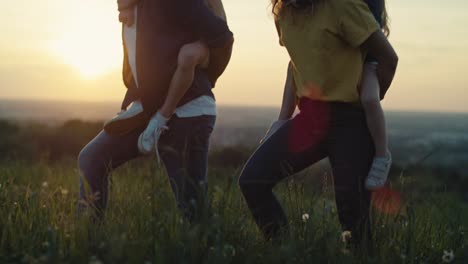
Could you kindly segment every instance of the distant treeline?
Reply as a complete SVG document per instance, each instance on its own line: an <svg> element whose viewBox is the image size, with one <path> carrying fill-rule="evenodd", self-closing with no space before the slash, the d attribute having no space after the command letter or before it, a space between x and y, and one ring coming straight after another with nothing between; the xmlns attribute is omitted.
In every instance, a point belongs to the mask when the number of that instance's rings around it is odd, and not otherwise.
<svg viewBox="0 0 468 264"><path fill-rule="evenodd" d="M38 123L17 123L12 121L0 120L0 161L16 160L23 161L59 162L63 160L71 160L76 159L80 151L102 128L102 122L88 122L77 120L70 120L58 126L51 126ZM415 188L421 193L428 191L434 191L456 193L468 202L468 172L459 168L436 167L423 164L415 164L409 167L399 164L393 164L390 179L395 184L406 184L405 188ZM210 154L210 167L215 169L234 168L240 170L257 145L217 146L213 145ZM309 176L302 178L312 186L318 188L322 185L323 175L330 175L329 167L320 165L307 172ZM311 174L318 175L318 177L309 177Z"/></svg>
<svg viewBox="0 0 468 264"><path fill-rule="evenodd" d="M64 123L60 126L50 126L38 123L23 123L19 124L10 121L0 120L0 157L4 159L39 160L50 160L54 161L70 157L76 157L83 146L99 132L102 128L102 123L92 122L85 122L77 120L71 120Z"/></svg>
<svg viewBox="0 0 468 264"><path fill-rule="evenodd" d="M88 122L77 120L71 120L66 122L59 126L52 126L34 122L24 123L20 123L4 120L0 120L0 160L53 161L59 161L65 159L75 159L78 155L80 151L91 139L97 135L104 125L100 122ZM241 166L247 159L253 148L241 146L216 148L211 151L210 158L210 162L217 166L228 167L234 167Z"/></svg>

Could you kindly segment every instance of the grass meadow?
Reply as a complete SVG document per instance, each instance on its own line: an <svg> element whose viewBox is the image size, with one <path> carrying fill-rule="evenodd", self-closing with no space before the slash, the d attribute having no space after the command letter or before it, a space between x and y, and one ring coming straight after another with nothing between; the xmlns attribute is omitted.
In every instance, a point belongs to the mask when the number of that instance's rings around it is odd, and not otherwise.
<svg viewBox="0 0 468 264"><path fill-rule="evenodd" d="M314 187L306 183L309 171L283 182L275 190L288 214L292 231L279 243L265 242L253 221L237 186L237 177L241 168L212 167L209 172L209 208L202 213L202 218L197 224L188 224L178 211L164 171L157 167L151 159L136 160L114 171L112 176L109 208L103 222L99 224L92 224L88 218L76 215L78 192L78 173L75 160L55 162L42 161L22 162L13 159L0 162L0 263L226 263L449 263L468 263L468 205L449 192L442 191L417 194L410 189L406 189L407 180L406 175L397 175L391 184L393 190L374 200L372 219L374 251L369 253L362 248L350 251L341 240L341 235L329 177L325 172Z"/></svg>

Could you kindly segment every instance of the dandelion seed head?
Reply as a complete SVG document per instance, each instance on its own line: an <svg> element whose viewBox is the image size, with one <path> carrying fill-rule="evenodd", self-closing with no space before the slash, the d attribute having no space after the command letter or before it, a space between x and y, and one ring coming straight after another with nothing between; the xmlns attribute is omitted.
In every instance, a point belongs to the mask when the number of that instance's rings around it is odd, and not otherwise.
<svg viewBox="0 0 468 264"><path fill-rule="evenodd" d="M70 192L66 189L61 189L61 193L64 197L65 196Z"/></svg>
<svg viewBox="0 0 468 264"><path fill-rule="evenodd" d="M304 213L302 216L302 221L304 222L308 222L308 221L310 217L308 213Z"/></svg>
<svg viewBox="0 0 468 264"><path fill-rule="evenodd" d="M341 240L343 243L347 243L352 238L352 234L351 231L345 231L343 232L342 232L341 236Z"/></svg>
<svg viewBox="0 0 468 264"><path fill-rule="evenodd" d="M43 189L44 188L47 188L49 185L47 181L44 181L42 184Z"/></svg>
<svg viewBox="0 0 468 264"><path fill-rule="evenodd" d="M101 260L100 261L98 257L94 256L93 255L90 259L89 264L102 264L103 262Z"/></svg>
<svg viewBox="0 0 468 264"><path fill-rule="evenodd" d="M444 250L442 258L442 261L445 263L451 263L455 258L455 256L453 250Z"/></svg>
<svg viewBox="0 0 468 264"><path fill-rule="evenodd" d="M235 248L231 245L225 245L224 248L224 255L234 257L236 253Z"/></svg>

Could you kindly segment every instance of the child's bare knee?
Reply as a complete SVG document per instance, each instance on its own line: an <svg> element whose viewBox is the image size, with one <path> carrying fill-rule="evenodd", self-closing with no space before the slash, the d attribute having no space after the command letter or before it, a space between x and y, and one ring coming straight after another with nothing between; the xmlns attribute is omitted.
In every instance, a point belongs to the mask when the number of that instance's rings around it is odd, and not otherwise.
<svg viewBox="0 0 468 264"><path fill-rule="evenodd" d="M184 68L193 68L199 65L203 62L203 59L207 54L206 48L201 45L202 44L192 43L194 44L189 44L182 47L179 53L178 60L178 66Z"/></svg>

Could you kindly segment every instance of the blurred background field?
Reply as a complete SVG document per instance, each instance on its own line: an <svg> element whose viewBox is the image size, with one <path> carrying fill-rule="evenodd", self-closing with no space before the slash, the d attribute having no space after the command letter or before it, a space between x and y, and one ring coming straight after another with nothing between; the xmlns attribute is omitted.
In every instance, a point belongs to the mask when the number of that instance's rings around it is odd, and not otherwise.
<svg viewBox="0 0 468 264"><path fill-rule="evenodd" d="M327 161L323 161L279 185L276 190L294 225L291 235L281 245L264 242L257 230L237 188L236 181L243 164L256 147L269 125L276 117L279 109L227 106L220 106L210 154L210 210L204 213L203 221L193 227L185 223L176 209L167 179L151 157L136 160L116 170L113 175L110 207L105 221L99 228L75 215L78 188L77 153L102 127L103 121L118 112L118 103L93 103L18 101L0 101L0 263L44 263L48 262L81 263L160 263L164 262L185 263L325 263L440 263L453 255L455 264L468 262L468 150L468 114L391 112L387 113L391 149L395 160L388 187L374 196L373 218L375 249L373 256L347 253L340 241L340 234L334 202L331 175Z"/></svg>

